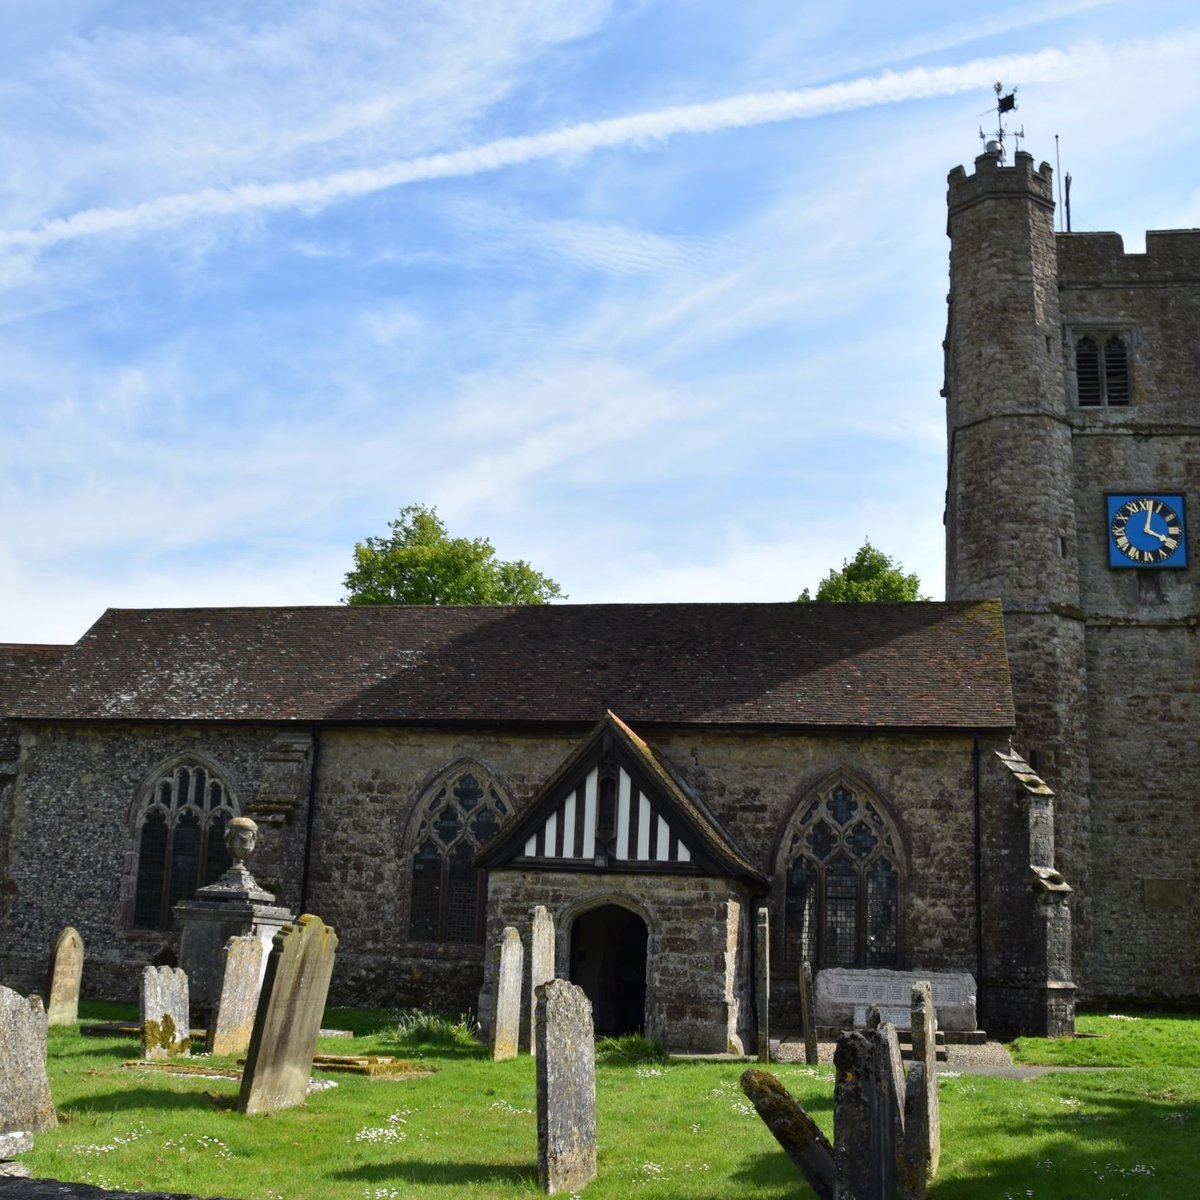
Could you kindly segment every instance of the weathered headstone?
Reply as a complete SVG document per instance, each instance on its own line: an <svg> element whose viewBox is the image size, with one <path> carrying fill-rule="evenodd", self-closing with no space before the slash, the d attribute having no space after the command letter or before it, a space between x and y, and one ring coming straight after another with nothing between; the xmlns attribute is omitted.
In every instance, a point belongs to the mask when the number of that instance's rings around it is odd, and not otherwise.
<svg viewBox="0 0 1200 1200"><path fill-rule="evenodd" d="M538 1169L540 1185L549 1194L580 1191L596 1174L595 1066L593 1017L590 1003L582 989L558 978L538 986L535 1011L537 1082Z"/></svg>
<svg viewBox="0 0 1200 1200"><path fill-rule="evenodd" d="M817 1125L775 1076L759 1069L749 1068L741 1075L741 1087L776 1140L808 1181L820 1200L835 1200L836 1182L833 1148Z"/></svg>
<svg viewBox="0 0 1200 1200"><path fill-rule="evenodd" d="M73 1025L77 1021L84 953L82 938L76 929L68 926L60 934L56 942L51 956L47 1009L48 1025Z"/></svg>
<svg viewBox="0 0 1200 1200"><path fill-rule="evenodd" d="M546 907L539 905L532 910L531 934L530 973L531 977L529 1034L530 1052L536 1054L536 1031L534 1027L533 1014L536 1004L536 990L541 984L555 978L555 929L552 917Z"/></svg>
<svg viewBox="0 0 1200 1200"><path fill-rule="evenodd" d="M930 1179L929 1166L929 1132L928 1121L929 1111L925 1101L926 1087L925 1064L913 1061L909 1066L904 1097L905 1119L902 1147L899 1167L905 1200L925 1200Z"/></svg>
<svg viewBox="0 0 1200 1200"><path fill-rule="evenodd" d="M32 996L27 999L10 989L0 986L0 1134L33 1133L56 1128L57 1120L51 1096L46 1064L47 1020L40 996Z"/></svg>
<svg viewBox="0 0 1200 1200"><path fill-rule="evenodd" d="M147 1059L161 1059L190 1054L190 1012L187 974L180 968L165 966L146 966L143 972L140 1015L143 1056Z"/></svg>
<svg viewBox="0 0 1200 1200"><path fill-rule="evenodd" d="M770 995L770 955L769 912L766 907L760 907L757 912L756 931L756 980L757 1012L757 1057L759 1062L770 1062L769 1017Z"/></svg>
<svg viewBox="0 0 1200 1200"><path fill-rule="evenodd" d="M924 1174L929 1181L935 1178L940 1160L940 1114L937 1084L936 1047L937 1022L929 982L922 981L913 984L911 990L911 1021L914 1065L919 1064L923 1067L912 1102L919 1109L917 1131L924 1127L927 1148L923 1148ZM912 1118L906 1093L906 1124ZM917 1163L909 1162L910 1169L917 1169ZM910 1070L910 1088L913 1083Z"/></svg>
<svg viewBox="0 0 1200 1200"><path fill-rule="evenodd" d="M493 1033L493 1060L500 1061L516 1057L519 1048L523 966L524 953L519 933L513 926L506 926L503 931L497 950L499 962Z"/></svg>
<svg viewBox="0 0 1200 1200"><path fill-rule="evenodd" d="M285 924L274 937L261 992L238 1102L238 1112L251 1115L296 1106L305 1099L330 981L338 939L333 929L313 914L304 914L294 923Z"/></svg>
<svg viewBox="0 0 1200 1200"><path fill-rule="evenodd" d="M800 992L802 1027L805 1044L805 1060L807 1065L815 1065L818 1061L818 1044L815 1015L815 1002L811 964L806 960L801 966L800 983Z"/></svg>
<svg viewBox="0 0 1200 1200"><path fill-rule="evenodd" d="M845 1031L839 1035L834 1059L837 1072L834 1097L835 1161L838 1200L894 1200L897 1181L893 1085L886 1036L878 1029L865 1032Z"/></svg>
<svg viewBox="0 0 1200 1200"><path fill-rule="evenodd" d="M256 935L232 936L226 944L223 980L219 999L213 1015L209 1021L206 1034L206 1049L208 1053L222 1055L245 1053L249 1045L259 1000L263 947Z"/></svg>

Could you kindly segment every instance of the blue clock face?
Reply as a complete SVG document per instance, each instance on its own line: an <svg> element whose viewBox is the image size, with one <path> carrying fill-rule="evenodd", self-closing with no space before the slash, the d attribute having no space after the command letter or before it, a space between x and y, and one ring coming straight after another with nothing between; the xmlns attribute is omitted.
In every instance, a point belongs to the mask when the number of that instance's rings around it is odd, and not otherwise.
<svg viewBox="0 0 1200 1200"><path fill-rule="evenodd" d="M1144 493L1107 495L1109 566L1119 568L1181 568L1187 565L1184 502L1182 494Z"/></svg>

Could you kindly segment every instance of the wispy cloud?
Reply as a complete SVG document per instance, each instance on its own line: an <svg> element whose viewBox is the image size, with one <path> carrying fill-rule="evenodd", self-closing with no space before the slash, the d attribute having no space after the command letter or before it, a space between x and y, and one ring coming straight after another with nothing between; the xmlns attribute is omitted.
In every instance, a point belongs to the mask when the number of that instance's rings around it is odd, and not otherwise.
<svg viewBox="0 0 1200 1200"><path fill-rule="evenodd" d="M601 149L652 143L684 134L700 134L801 119L978 89L980 81L1002 71L1028 82L1059 80L1085 68L1091 55L1086 51L1049 50L1005 59L982 59L960 65L893 72L806 89L745 94L721 100L572 125L547 133L503 138L461 150L420 156L370 168L345 170L303 180L202 189L166 196L128 207L96 207L29 228L0 231L0 250L43 248L78 239L162 230L195 220L281 210L313 210L411 183L475 175L549 158L585 154Z"/></svg>

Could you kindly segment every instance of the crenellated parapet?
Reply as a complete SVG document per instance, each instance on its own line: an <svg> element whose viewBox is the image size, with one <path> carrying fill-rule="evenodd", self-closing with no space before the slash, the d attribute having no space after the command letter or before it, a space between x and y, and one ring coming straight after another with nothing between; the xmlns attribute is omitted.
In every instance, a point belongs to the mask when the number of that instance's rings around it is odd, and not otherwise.
<svg viewBox="0 0 1200 1200"><path fill-rule="evenodd" d="M1147 232L1145 253L1126 253L1122 236L1113 232L1093 233L1059 233L1056 239L1060 279L1066 286L1149 285L1194 284L1200 281L1200 229L1181 229Z"/></svg>
<svg viewBox="0 0 1200 1200"><path fill-rule="evenodd" d="M949 172L947 201L951 216L960 211L982 201L1007 196L1033 201L1052 209L1054 205L1052 171L1050 165L1044 162L1035 169L1033 156L1023 151L1015 153L1013 166L1004 166L996 154L986 153L975 158L975 173L969 176L961 165Z"/></svg>

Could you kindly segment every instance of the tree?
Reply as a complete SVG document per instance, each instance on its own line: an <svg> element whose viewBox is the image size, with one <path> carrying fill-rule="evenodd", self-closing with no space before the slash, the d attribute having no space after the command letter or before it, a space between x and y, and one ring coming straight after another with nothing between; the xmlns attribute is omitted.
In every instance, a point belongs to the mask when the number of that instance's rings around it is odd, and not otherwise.
<svg viewBox="0 0 1200 1200"><path fill-rule="evenodd" d="M506 562L497 560L494 547L486 538L451 537L435 509L415 504L402 509L397 520L390 521L390 537L369 537L354 547L355 567L345 577L348 604L543 604L554 598L565 598L558 583L533 569L526 561Z"/></svg>
<svg viewBox="0 0 1200 1200"><path fill-rule="evenodd" d="M806 587L798 598L799 602L901 602L926 599L919 594L920 581L916 573L905 574L901 566L866 540L853 559L844 562L841 571L831 570L818 587L814 598Z"/></svg>

